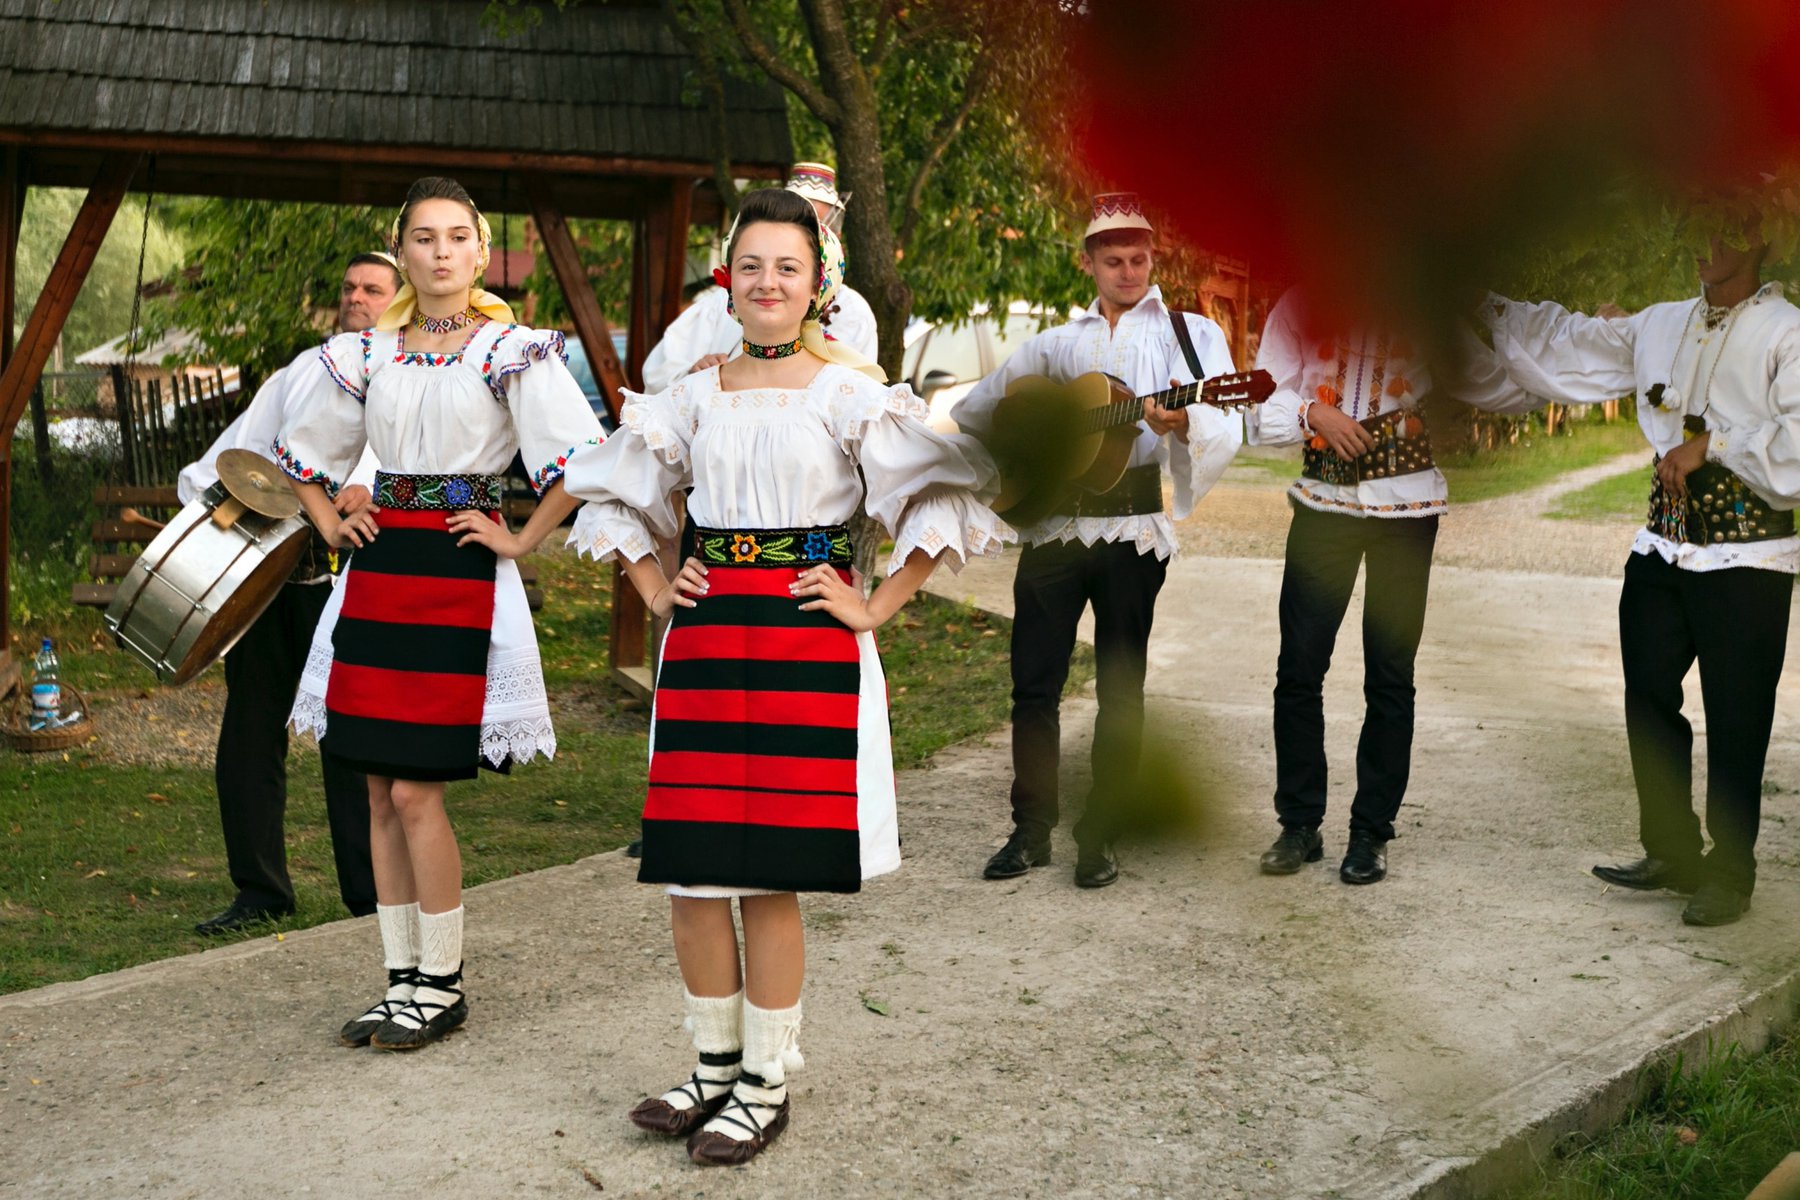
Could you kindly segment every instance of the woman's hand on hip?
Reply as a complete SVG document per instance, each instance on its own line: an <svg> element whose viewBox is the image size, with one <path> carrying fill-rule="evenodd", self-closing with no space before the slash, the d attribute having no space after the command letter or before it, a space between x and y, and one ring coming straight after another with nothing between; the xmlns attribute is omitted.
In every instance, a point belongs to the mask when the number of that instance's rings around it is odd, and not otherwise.
<svg viewBox="0 0 1800 1200"><path fill-rule="evenodd" d="M461 510L451 514L447 520L447 527L452 534L460 535L457 543L459 547L475 544L485 546L501 558L516 559L527 553L530 548L519 536L507 530L503 524L486 513L475 510Z"/></svg>
<svg viewBox="0 0 1800 1200"><path fill-rule="evenodd" d="M693 597L704 596L709 587L706 566L696 557L689 557L684 563L676 577L657 593L649 605L653 614L660 618L667 618L676 606L694 608L697 602Z"/></svg>
<svg viewBox="0 0 1800 1200"><path fill-rule="evenodd" d="M854 631L871 631L882 623L870 610L860 587L845 581L836 568L825 563L801 571L789 590L804 602L800 605L801 611L824 611Z"/></svg>

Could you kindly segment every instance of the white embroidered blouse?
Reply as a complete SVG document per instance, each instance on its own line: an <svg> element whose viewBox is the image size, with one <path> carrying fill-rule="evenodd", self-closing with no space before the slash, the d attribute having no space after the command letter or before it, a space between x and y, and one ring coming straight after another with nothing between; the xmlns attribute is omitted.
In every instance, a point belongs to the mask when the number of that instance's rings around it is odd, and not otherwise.
<svg viewBox="0 0 1800 1200"><path fill-rule="evenodd" d="M1733 471L1766 502L1780 511L1800 507L1800 310L1786 300L1779 283L1771 282L1733 308L1711 308L1702 298L1652 305L1626 318L1601 318L1571 312L1552 302L1526 303L1490 296L1481 313L1493 331L1494 348L1504 369L1530 391L1572 403L1592 403L1636 393L1639 425L1657 455L1668 453L1684 441L1683 417L1700 416L1711 433L1707 457ZM1682 569L1704 571L1743 566L1800 574L1800 536L1704 546L1670 540L1645 528L1637 532L1633 553L1655 553ZM1649 404L1648 393L1662 384L1661 407Z"/></svg>
<svg viewBox="0 0 1800 1200"><path fill-rule="evenodd" d="M961 429L980 437L990 429L994 410L1015 378L1040 374L1064 383L1092 371L1110 373L1141 397L1196 380L1178 344L1160 288L1154 286L1110 327L1097 300L1073 320L1035 335L953 406L950 416ZM1190 515L1196 503L1224 473L1243 440L1243 422L1236 413L1194 403L1185 437L1159 436L1142 423L1127 466L1163 465L1174 479L1173 517L1177 522ZM1179 546L1168 512L1103 517L1054 515L1018 531L1028 545L1078 539L1088 546L1101 541L1131 542L1142 552L1167 560ZM1207 317L1183 315L1206 378L1232 373L1235 369L1222 329Z"/></svg>
<svg viewBox="0 0 1800 1200"><path fill-rule="evenodd" d="M698 527L737 530L826 527L848 522L860 503L896 540L889 570L899 567L914 548L946 553L953 570L974 556L996 553L1013 532L984 503L999 486L992 460L972 438L938 434L923 422L929 410L906 386L887 387L841 365L827 364L807 387L720 391L718 367L686 376L665 392L649 395L626 392L622 429L601 445L579 449L570 459L564 479L568 492L590 502L581 509L569 542L599 560L621 554L632 562L654 552L657 538L672 538L679 530L670 494L691 486L687 510Z"/></svg>
<svg viewBox="0 0 1800 1200"><path fill-rule="evenodd" d="M1286 445L1309 440L1314 432L1305 419L1325 388L1337 394L1339 411L1356 420L1416 408L1435 385L1420 346L1398 335L1365 328L1336 338L1309 335L1304 294L1292 288L1279 299L1265 320L1256 366L1270 372L1277 390L1247 417L1250 441L1262 445ZM1443 474L1435 468L1351 484L1333 484L1302 476L1287 493L1296 502L1317 510L1361 517L1404 518L1438 515L1447 511L1448 488ZM1488 412L1523 413L1544 403L1502 373L1493 353L1465 328L1460 329L1456 347L1461 370L1457 379L1439 382L1457 399Z"/></svg>
<svg viewBox="0 0 1800 1200"><path fill-rule="evenodd" d="M560 477L574 447L599 440L599 423L566 365L561 333L490 321L475 330L459 352L430 354L405 350L403 331L345 333L302 355L291 367L283 424L271 451L286 473L304 482L321 482L333 496L355 467L367 444L387 472L402 474L503 474L517 451L522 455L539 495Z"/></svg>

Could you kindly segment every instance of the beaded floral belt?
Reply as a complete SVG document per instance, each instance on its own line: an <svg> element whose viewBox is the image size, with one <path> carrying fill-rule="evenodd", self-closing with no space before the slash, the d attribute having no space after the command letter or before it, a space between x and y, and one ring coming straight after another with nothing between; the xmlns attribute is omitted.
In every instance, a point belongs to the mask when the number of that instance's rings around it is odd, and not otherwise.
<svg viewBox="0 0 1800 1200"><path fill-rule="evenodd" d="M1360 423L1376 438L1376 447L1348 462L1329 449L1319 450L1308 447L1303 451L1303 476L1329 484L1348 486L1372 480L1406 475L1430 469L1435 465L1428 433L1416 413L1400 411L1365 420ZM1408 436L1402 426L1416 427L1417 434Z"/></svg>
<svg viewBox="0 0 1800 1200"><path fill-rule="evenodd" d="M1701 545L1750 542L1793 536L1795 529L1794 513L1771 508L1739 476L1720 464L1707 462L1687 477L1687 495L1685 500L1668 492L1654 473L1647 527L1652 532L1673 541Z"/></svg>
<svg viewBox="0 0 1800 1200"><path fill-rule="evenodd" d="M848 567L853 561L853 547L847 526L776 529L726 529L696 528L696 556L709 565L797 566L824 563Z"/></svg>
<svg viewBox="0 0 1800 1200"><path fill-rule="evenodd" d="M468 509L491 511L500 509L503 482L498 476L445 474L393 474L379 470L376 475L375 502L379 507L406 510L441 510L450 511Z"/></svg>

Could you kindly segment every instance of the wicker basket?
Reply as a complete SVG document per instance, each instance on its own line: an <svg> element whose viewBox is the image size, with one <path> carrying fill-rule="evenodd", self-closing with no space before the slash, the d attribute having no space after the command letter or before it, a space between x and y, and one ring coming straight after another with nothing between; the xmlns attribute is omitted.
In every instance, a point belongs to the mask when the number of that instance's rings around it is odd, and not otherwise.
<svg viewBox="0 0 1800 1200"><path fill-rule="evenodd" d="M61 702L64 709L79 709L84 716L73 723L50 730L32 731L27 726L30 710L29 686L22 686L16 690L0 731L14 750L24 753L34 753L67 749L85 742L93 734L94 726L86 698L71 685L64 682L61 686Z"/></svg>

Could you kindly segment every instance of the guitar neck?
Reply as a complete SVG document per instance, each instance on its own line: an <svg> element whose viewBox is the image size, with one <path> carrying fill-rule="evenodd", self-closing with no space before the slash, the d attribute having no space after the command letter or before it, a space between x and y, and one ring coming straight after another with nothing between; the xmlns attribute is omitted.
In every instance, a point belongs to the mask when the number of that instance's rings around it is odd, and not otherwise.
<svg viewBox="0 0 1800 1200"><path fill-rule="evenodd" d="M1094 410L1088 416L1086 432L1098 432L1115 427L1133 424L1143 419L1143 403L1147 398L1160 407L1171 410L1180 409L1205 399L1205 392L1211 380L1174 386L1161 392L1105 405Z"/></svg>

